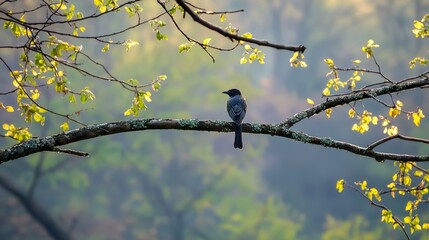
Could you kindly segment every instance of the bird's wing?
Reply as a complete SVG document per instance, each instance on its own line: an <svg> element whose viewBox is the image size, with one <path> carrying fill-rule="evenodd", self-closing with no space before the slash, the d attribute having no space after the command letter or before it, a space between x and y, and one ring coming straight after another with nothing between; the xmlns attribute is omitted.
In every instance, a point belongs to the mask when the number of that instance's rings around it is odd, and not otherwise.
<svg viewBox="0 0 429 240"><path fill-rule="evenodd" d="M228 112L231 118L235 123L239 125L242 121L246 113L246 109L245 108L244 109L242 104L235 104L230 108Z"/></svg>

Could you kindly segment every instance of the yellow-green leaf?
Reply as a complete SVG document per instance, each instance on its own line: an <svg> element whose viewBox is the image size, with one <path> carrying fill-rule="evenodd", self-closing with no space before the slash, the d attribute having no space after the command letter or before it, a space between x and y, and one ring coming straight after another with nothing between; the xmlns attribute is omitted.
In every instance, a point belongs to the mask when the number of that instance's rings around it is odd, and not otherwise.
<svg viewBox="0 0 429 240"><path fill-rule="evenodd" d="M40 97L40 92L36 89L32 90L30 90L31 94L31 99L36 100Z"/></svg>
<svg viewBox="0 0 429 240"><path fill-rule="evenodd" d="M45 118L46 117L44 117L40 114L36 112L37 113L34 113L33 117L36 122L40 122L42 126L43 124L44 126Z"/></svg>
<svg viewBox="0 0 429 240"><path fill-rule="evenodd" d="M348 114L350 118L354 118L355 114L356 113L354 109L350 108L352 109L349 109Z"/></svg>
<svg viewBox="0 0 429 240"><path fill-rule="evenodd" d="M11 106L6 106L5 109L7 112L14 112L14 108Z"/></svg>
<svg viewBox="0 0 429 240"><path fill-rule="evenodd" d="M242 37L246 38L250 38L249 39L253 37L253 35L249 32L245 32L247 33L242 34Z"/></svg>
<svg viewBox="0 0 429 240"><path fill-rule="evenodd" d="M211 38L205 38L202 43L204 48L208 48L207 47L209 44L211 40Z"/></svg>
<svg viewBox="0 0 429 240"><path fill-rule="evenodd" d="M47 79L47 83L48 85L53 83L54 81L55 83L55 78L53 77L51 77Z"/></svg>
<svg viewBox="0 0 429 240"><path fill-rule="evenodd" d="M222 22L226 21L226 15L225 14L221 14L220 17L220 21Z"/></svg>
<svg viewBox="0 0 429 240"><path fill-rule="evenodd" d="M13 126L13 124L10 125L6 123L4 123L3 125L2 123L2 128L5 130L9 130L11 125Z"/></svg>
<svg viewBox="0 0 429 240"><path fill-rule="evenodd" d="M103 4L103 0L94 0L94 4L95 6L99 6L99 5Z"/></svg>
<svg viewBox="0 0 429 240"><path fill-rule="evenodd" d="M367 188L367 181L366 180L362 182L361 185L361 190L366 190Z"/></svg>
<svg viewBox="0 0 429 240"><path fill-rule="evenodd" d="M405 224L407 224L411 223L411 217L409 216L404 217L404 220L403 220Z"/></svg>
<svg viewBox="0 0 429 240"><path fill-rule="evenodd" d="M159 80L163 81L167 79L167 75L159 75L158 78Z"/></svg>
<svg viewBox="0 0 429 240"><path fill-rule="evenodd" d="M422 118L426 117L425 116L420 108L419 110L418 108L418 111L413 113L412 114L413 121L416 126L419 126L420 124L421 117Z"/></svg>
<svg viewBox="0 0 429 240"><path fill-rule="evenodd" d="M246 57L242 57L240 60L240 64L244 64L247 63L247 58Z"/></svg>
<svg viewBox="0 0 429 240"><path fill-rule="evenodd" d="M109 51L110 47L110 44L106 43L103 47L101 51L101 52L105 52Z"/></svg>
<svg viewBox="0 0 429 240"><path fill-rule="evenodd" d="M68 131L69 127L68 122L64 122L61 126L60 124L60 129L61 127L64 132L67 131Z"/></svg>
<svg viewBox="0 0 429 240"><path fill-rule="evenodd" d="M330 118L331 117L332 109L333 108L328 108L330 109L326 109L325 111L327 118Z"/></svg>
<svg viewBox="0 0 429 240"><path fill-rule="evenodd" d="M424 28L424 24L421 22L417 20L414 20L414 27L417 29L423 29Z"/></svg>
<svg viewBox="0 0 429 240"><path fill-rule="evenodd" d="M410 211L412 209L413 205L412 201L408 201L405 208L406 211Z"/></svg>
<svg viewBox="0 0 429 240"><path fill-rule="evenodd" d="M410 186L412 181L411 177L409 176L405 176L403 180L403 184L407 186Z"/></svg>
<svg viewBox="0 0 429 240"><path fill-rule="evenodd" d="M130 109L128 109L124 112L124 116L128 116L134 113L133 112L133 111L130 107Z"/></svg>
<svg viewBox="0 0 429 240"><path fill-rule="evenodd" d="M324 96L329 96L330 94L330 89L329 88L325 88L322 93Z"/></svg>
<svg viewBox="0 0 429 240"><path fill-rule="evenodd" d="M341 180L338 180L336 184L336 189L339 191L337 192L342 192L344 189L345 180L343 179L339 179Z"/></svg>
<svg viewBox="0 0 429 240"><path fill-rule="evenodd" d="M147 92L145 92L144 96L143 94L144 97L147 102L151 102L151 94L148 90Z"/></svg>
<svg viewBox="0 0 429 240"><path fill-rule="evenodd" d="M102 4L99 8L99 10L102 14L103 13L107 11L107 7L103 5Z"/></svg>
<svg viewBox="0 0 429 240"><path fill-rule="evenodd" d="M423 172L419 170L417 170L414 172L414 176L421 177L423 174Z"/></svg>
<svg viewBox="0 0 429 240"><path fill-rule="evenodd" d="M371 121L373 125L377 125L378 123L378 117L374 116L372 117L372 121Z"/></svg>
<svg viewBox="0 0 429 240"><path fill-rule="evenodd" d="M324 59L324 60L328 65L329 68L333 68L334 66L334 61L333 60L328 58L329 59Z"/></svg>
<svg viewBox="0 0 429 240"><path fill-rule="evenodd" d="M393 117L391 118L396 118L396 115L397 117L400 113L400 109L396 108L390 108L389 113L388 112L389 116Z"/></svg>

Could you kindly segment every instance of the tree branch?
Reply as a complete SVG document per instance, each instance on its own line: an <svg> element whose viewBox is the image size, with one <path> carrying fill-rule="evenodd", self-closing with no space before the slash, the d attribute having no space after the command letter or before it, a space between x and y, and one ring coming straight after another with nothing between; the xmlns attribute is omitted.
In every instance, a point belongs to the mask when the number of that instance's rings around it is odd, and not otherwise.
<svg viewBox="0 0 429 240"><path fill-rule="evenodd" d="M181 0L176 0L177 4L183 8L183 10L191 16L193 20L205 27L220 34L224 36L238 41L242 41L259 45L273 48L283 50L287 50L291 51L304 53L306 47L302 45L298 46L288 46L277 44L271 43L267 41L263 40L259 40L251 38L247 38L228 32L223 30L223 29L208 22L203 19L196 13L191 9L185 1Z"/></svg>
<svg viewBox="0 0 429 240"><path fill-rule="evenodd" d="M196 119L134 119L134 120L106 123L88 126L51 136L38 138L27 140L8 148L4 150L0 150L0 164L12 160L39 152L48 151L54 151L55 148L68 144L102 136L134 131L157 130L186 130L199 131L222 132L230 132L234 131L234 127L231 122L207 120L209 121L203 121ZM334 140L330 138L311 136L302 132L290 130L279 125L270 124L246 123L243 126L243 132L255 134L261 134L288 138L299 142L312 144L332 148L344 150L359 155L376 159L378 161L390 160L407 162L412 161L418 162L429 161L429 155L415 155L377 152L367 148L358 146L350 143Z"/></svg>
<svg viewBox="0 0 429 240"><path fill-rule="evenodd" d="M308 109L296 114L279 125L286 127L284 128L289 128L300 121L322 112L327 109L335 107L357 101L365 99L372 98L383 95L426 86L429 84L429 78L425 78L424 75L419 75L421 79L413 80L418 77L413 77L403 80L399 83L389 85L372 89L364 90L357 92L352 92L343 96L336 97L330 101L328 97L326 102L316 105Z"/></svg>
<svg viewBox="0 0 429 240"><path fill-rule="evenodd" d="M347 184L347 188L348 187L359 193L370 202L371 205L385 210L390 210L388 208L381 204L376 203L370 199L367 195L354 186ZM404 224L398 217L394 216L392 216L393 219L400 227L407 239L408 240L410 240L410 238L405 228Z"/></svg>
<svg viewBox="0 0 429 240"><path fill-rule="evenodd" d="M368 149L371 150L378 146L391 140L397 138L408 141L419 142L427 144L429 144L429 140L420 138L416 138L402 135L401 134L397 134L397 135L385 137L385 138L379 140L368 146Z"/></svg>

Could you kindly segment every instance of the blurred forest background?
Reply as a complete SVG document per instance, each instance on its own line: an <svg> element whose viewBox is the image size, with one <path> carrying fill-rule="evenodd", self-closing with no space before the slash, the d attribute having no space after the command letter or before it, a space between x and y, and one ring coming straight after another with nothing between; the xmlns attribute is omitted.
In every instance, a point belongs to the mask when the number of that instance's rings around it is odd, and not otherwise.
<svg viewBox="0 0 429 240"><path fill-rule="evenodd" d="M392 162L381 163L342 152L267 136L243 134L244 150L233 149L233 134L181 131L152 131L122 134L95 139L69 146L90 153L88 159L48 152L0 165L0 175L25 192L32 191L32 198L48 210L52 217L76 239L202 239L403 239L402 233L380 222L380 210L372 207L357 192L349 191L339 194L334 187L340 177L349 182L367 180L371 185L383 188L395 169ZM338 66L349 67L354 59L361 59L367 68L361 48L370 39L381 45L376 54L384 72L395 80L416 74L417 70L409 70L408 61L429 49L411 33L414 19L420 19L429 9L429 2L421 0L410 1L328 0L299 0L279 1L236 0L232 1L201 1L197 3L211 10L229 10L244 9L245 13L227 14L227 21L240 28L240 34L249 31L257 38L287 45L305 45L307 68L297 69L289 67L290 52L262 48L266 55L265 66L257 63L240 65L241 49L231 52L213 52L216 64L197 46L188 53L178 53L178 45L187 41L173 28L168 18L161 19L169 24L162 32L168 36L168 41L158 41L148 25L128 32L121 37L141 42L126 53L123 47L112 47L108 53L101 53L102 44L83 42L84 48L121 79L134 78L147 83L162 73L168 76L160 91L154 94L148 110L139 117L188 118L229 120L226 110L227 97L220 92L234 87L239 88L248 100L248 112L244 122L276 123L308 107L306 97L320 102L328 70L322 59L331 57ZM68 72L72 87L90 86L97 98L94 102L74 107L54 94L45 106L65 112L72 112L84 108L78 119L88 124L122 120L132 98L131 93L114 84L92 80L74 72ZM0 189L0 239L47 239L48 235L15 198L4 189ZM334 109L330 120L323 114L294 127L314 135L329 136L363 145L369 144L383 135L380 127L365 135L350 131L353 123L345 111ZM113 18L101 18L86 25L86 31L101 33L116 31L133 22L124 11ZM229 41L203 29L187 18L179 20L190 35L197 38L211 37L214 45L229 46ZM404 103L422 108L425 113L429 112L428 96L410 93L400 95ZM401 152L427 152L427 148L408 143L397 145L393 142L383 148ZM150 18L163 11L155 1L142 1L143 16ZM421 136L429 130L429 125L424 121L417 131L408 124L399 127L403 133ZM33 124L33 133L45 136L60 132L61 128L46 128ZM19 55L1 48L0 53L7 60L18 62ZM92 1L75 1L76 8L82 10L93 7ZM46 125L58 126L65 120L47 116ZM12 145L12 140L0 138L1 146ZM14 41L14 35L2 36L0 41ZM3 68L0 77L9 79L9 73ZM398 198L396 202L386 202L399 206L406 200ZM365 83L380 80L364 76ZM19 0L20 4L31 5L32 1ZM219 24L219 18L207 18ZM392 207L400 213L405 209ZM419 218L429 219L428 213Z"/></svg>

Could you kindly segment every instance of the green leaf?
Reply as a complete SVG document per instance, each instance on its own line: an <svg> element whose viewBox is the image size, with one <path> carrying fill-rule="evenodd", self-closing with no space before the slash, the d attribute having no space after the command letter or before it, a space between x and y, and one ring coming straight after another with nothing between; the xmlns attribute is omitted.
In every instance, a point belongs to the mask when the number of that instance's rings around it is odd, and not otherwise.
<svg viewBox="0 0 429 240"><path fill-rule="evenodd" d="M329 68L333 68L334 66L334 61L333 60L328 58L329 59L324 59L324 60L328 65Z"/></svg>
<svg viewBox="0 0 429 240"><path fill-rule="evenodd" d="M404 223L407 224L411 223L411 217L410 216L406 216L405 218L404 216Z"/></svg>
<svg viewBox="0 0 429 240"><path fill-rule="evenodd" d="M36 112L37 113L34 113L33 117L36 122L40 122L44 119L42 115Z"/></svg>
<svg viewBox="0 0 429 240"><path fill-rule="evenodd" d="M344 189L345 180L343 179L339 179L341 180L338 180L336 184L336 189L339 191L337 192L342 192Z"/></svg>
<svg viewBox="0 0 429 240"><path fill-rule="evenodd" d="M140 44L139 43L139 42L128 39L129 40L127 40L122 44L126 47L127 51L132 47Z"/></svg>
<svg viewBox="0 0 429 240"><path fill-rule="evenodd" d="M247 58L246 57L242 57L240 60L240 64L244 64L247 63Z"/></svg>
<svg viewBox="0 0 429 240"><path fill-rule="evenodd" d="M189 52L189 51L194 44L194 42L187 42L189 43L185 43L178 46L179 50L179 53L185 52Z"/></svg>
<svg viewBox="0 0 429 240"><path fill-rule="evenodd" d="M106 43L103 47L101 51L101 52L105 52L109 51L110 47L110 44L108 43Z"/></svg>
<svg viewBox="0 0 429 240"><path fill-rule="evenodd" d="M202 43L203 44L203 48L207 48L207 47L209 44L211 40L211 38L205 38Z"/></svg>
<svg viewBox="0 0 429 240"><path fill-rule="evenodd" d="M102 14L103 13L107 11L107 7L103 5L102 4L99 8L99 10Z"/></svg>
<svg viewBox="0 0 429 240"><path fill-rule="evenodd" d="M158 91L161 87L161 84L158 82L154 82L156 83L152 84L152 88L154 91Z"/></svg>
<svg viewBox="0 0 429 240"><path fill-rule="evenodd" d="M413 202L412 201L408 201L405 208L405 211L409 211L412 210L413 206Z"/></svg>
<svg viewBox="0 0 429 240"><path fill-rule="evenodd" d="M88 99L86 95L85 94L81 94L80 97L81 103L85 103L87 100Z"/></svg>
<svg viewBox="0 0 429 240"><path fill-rule="evenodd" d="M168 37L160 32L161 31L156 31L156 36L157 40L168 40Z"/></svg>
<svg viewBox="0 0 429 240"><path fill-rule="evenodd" d="M124 112L124 116L128 116L134 113L133 112L133 111L130 107L130 109L128 109Z"/></svg>
<svg viewBox="0 0 429 240"><path fill-rule="evenodd" d="M94 0L94 5L98 7L99 6L103 4L103 0Z"/></svg>
<svg viewBox="0 0 429 240"><path fill-rule="evenodd" d="M151 98L151 93L148 91L144 93L143 96L147 102L151 102L152 101Z"/></svg>
<svg viewBox="0 0 429 240"><path fill-rule="evenodd" d="M132 79L128 79L127 82L128 83L134 86L135 86L139 85L139 81L135 79L131 78Z"/></svg>
<svg viewBox="0 0 429 240"><path fill-rule="evenodd" d="M88 101L89 100L94 100L96 98L94 94L90 91L88 87L85 87L85 88L81 90L80 95L80 99L82 103L84 103Z"/></svg>
<svg viewBox="0 0 429 240"><path fill-rule="evenodd" d="M245 32L247 33L242 34L242 37L246 38L250 38L249 39L253 37L253 35L249 32Z"/></svg>
<svg viewBox="0 0 429 240"><path fill-rule="evenodd" d="M53 77L51 77L47 79L47 83L48 85L53 83L54 81L55 83L55 78Z"/></svg>
<svg viewBox="0 0 429 240"><path fill-rule="evenodd" d="M417 29L423 29L424 28L424 24L421 22L417 20L414 20L414 27Z"/></svg>
<svg viewBox="0 0 429 240"><path fill-rule="evenodd" d="M159 75L158 78L159 80L163 81L167 79L167 75Z"/></svg>
<svg viewBox="0 0 429 240"><path fill-rule="evenodd" d="M61 126L60 124L60 128L62 128L64 132L67 131L68 131L69 127L68 122L64 122Z"/></svg>
<svg viewBox="0 0 429 240"><path fill-rule="evenodd" d="M72 94L69 96L69 102L75 104L76 102L75 96Z"/></svg>
<svg viewBox="0 0 429 240"><path fill-rule="evenodd" d="M220 20L221 22L225 22L226 20L226 15L225 14L221 14L220 16Z"/></svg>

